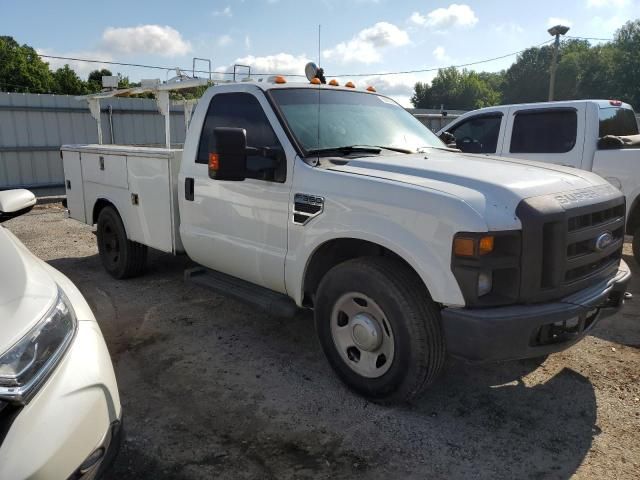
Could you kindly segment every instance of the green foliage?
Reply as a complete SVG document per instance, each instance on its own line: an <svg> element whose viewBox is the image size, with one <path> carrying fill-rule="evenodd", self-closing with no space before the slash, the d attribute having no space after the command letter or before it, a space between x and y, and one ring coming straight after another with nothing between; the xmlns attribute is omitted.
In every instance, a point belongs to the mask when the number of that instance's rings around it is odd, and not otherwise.
<svg viewBox="0 0 640 480"><path fill-rule="evenodd" d="M42 61L33 48L26 45L19 45L12 37L6 36L0 36L0 90L12 92L21 92L44 93L49 92L53 89L54 81L52 73L49 69L48 64Z"/></svg>
<svg viewBox="0 0 640 480"><path fill-rule="evenodd" d="M556 73L555 100L595 98L611 98L620 99L633 105L636 110L640 110L640 19L626 24L617 31L612 42L591 46L588 41L573 39L561 41ZM553 53L553 45L526 49L506 71L496 73L459 71L452 67L440 71L430 85L421 83L416 84L412 102L417 108L439 108L442 104L447 109L471 109L503 103L520 103L546 101L548 97L550 70Z"/></svg>
<svg viewBox="0 0 640 480"><path fill-rule="evenodd" d="M65 65L65 66L56 70L53 74L53 79L54 91L71 95L83 95L87 93L87 84L79 78L75 71L70 68L69 65Z"/></svg>
<svg viewBox="0 0 640 480"><path fill-rule="evenodd" d="M418 108L438 108L442 105L449 109L473 109L493 105L500 102L500 92L493 86L500 81L495 77L466 70L459 71L454 66L445 69L441 69L430 85L419 83L415 85L415 92L411 102Z"/></svg>

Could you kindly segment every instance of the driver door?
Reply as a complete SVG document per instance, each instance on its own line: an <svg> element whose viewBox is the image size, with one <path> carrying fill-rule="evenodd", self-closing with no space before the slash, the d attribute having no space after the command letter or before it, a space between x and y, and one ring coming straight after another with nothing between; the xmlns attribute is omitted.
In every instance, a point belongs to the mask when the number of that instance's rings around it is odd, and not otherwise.
<svg viewBox="0 0 640 480"><path fill-rule="evenodd" d="M234 91L217 93L211 99L205 118L190 177L184 180L195 182L181 205L181 236L185 249L193 260L210 268L282 293L286 292L284 281L284 264L287 248L287 235L289 200L292 168L288 164L294 157L284 149L286 138L262 92ZM248 147L269 147L283 151L277 169L264 169L271 162L257 155L248 155L247 164L251 178L241 181L222 181L208 178L208 157L216 148L213 130L217 127L245 128Z"/></svg>

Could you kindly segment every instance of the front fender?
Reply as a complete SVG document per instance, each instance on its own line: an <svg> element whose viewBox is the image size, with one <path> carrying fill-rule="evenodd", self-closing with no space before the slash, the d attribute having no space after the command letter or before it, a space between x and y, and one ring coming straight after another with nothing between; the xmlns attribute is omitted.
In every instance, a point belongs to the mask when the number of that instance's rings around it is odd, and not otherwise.
<svg viewBox="0 0 640 480"><path fill-rule="evenodd" d="M424 202L422 212L411 209L406 205L416 205L409 200L396 199L383 204L373 201L369 205L363 200L334 200L327 196L324 212L306 225L291 224L289 230L289 248L285 264L285 279L287 291L300 306L302 302L305 274L315 252L328 241L339 239L356 239L375 243L395 253L413 267L423 281L435 301L448 305L463 306L464 300L458 284L451 271L451 252L453 235L459 231L487 231L487 226L474 211L462 202L446 198L441 202L429 203L423 194L418 197Z"/></svg>

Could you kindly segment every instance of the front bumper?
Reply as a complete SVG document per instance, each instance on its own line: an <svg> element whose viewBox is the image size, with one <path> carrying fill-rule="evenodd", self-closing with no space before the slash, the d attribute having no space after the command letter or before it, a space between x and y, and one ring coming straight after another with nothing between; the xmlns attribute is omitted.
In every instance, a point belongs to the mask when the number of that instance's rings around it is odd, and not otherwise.
<svg viewBox="0 0 640 480"><path fill-rule="evenodd" d="M448 351L451 355L475 362L521 359L541 356L564 350L584 337L596 324L600 318L613 314L622 306L626 287L631 275L628 265L621 260L617 274L612 278L554 302L528 305L517 305L485 309L447 308L442 311L442 322Z"/></svg>
<svg viewBox="0 0 640 480"><path fill-rule="evenodd" d="M107 453L118 447L111 437L116 433L113 429L121 417L121 408L115 378L108 351L98 325L92 320L79 320L76 337L60 363L28 404L20 408L8 428L0 445L0 479L42 479L95 478L91 475L75 476L79 468L97 451L105 447L100 463L107 463Z"/></svg>

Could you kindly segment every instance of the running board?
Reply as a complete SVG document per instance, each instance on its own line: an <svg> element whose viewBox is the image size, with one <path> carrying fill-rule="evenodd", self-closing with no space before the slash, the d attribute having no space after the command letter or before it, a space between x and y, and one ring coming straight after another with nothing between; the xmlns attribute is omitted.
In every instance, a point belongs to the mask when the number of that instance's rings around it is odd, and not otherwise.
<svg viewBox="0 0 640 480"><path fill-rule="evenodd" d="M202 267L197 267L185 270L184 274L185 278L185 282L190 282L213 290L226 296L232 297L242 302L250 304L263 310L275 317L292 318L297 314L298 308L294 301L287 296L226 274Z"/></svg>

